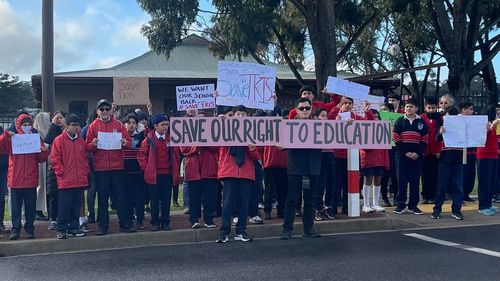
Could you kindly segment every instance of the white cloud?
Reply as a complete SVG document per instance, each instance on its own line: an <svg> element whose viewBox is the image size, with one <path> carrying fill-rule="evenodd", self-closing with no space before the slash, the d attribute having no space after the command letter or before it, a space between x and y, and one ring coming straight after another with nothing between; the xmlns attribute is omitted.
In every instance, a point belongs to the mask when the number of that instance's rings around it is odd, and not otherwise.
<svg viewBox="0 0 500 281"><path fill-rule="evenodd" d="M119 30L113 38L113 44L121 44L124 42L130 43L134 43L147 44L147 40L141 33L141 27L147 22L144 20L126 20L118 26Z"/></svg>
<svg viewBox="0 0 500 281"><path fill-rule="evenodd" d="M116 65L125 61L127 60L121 57L117 57L113 56L114 57L109 57L98 60L96 64L92 67L95 68L108 68Z"/></svg>

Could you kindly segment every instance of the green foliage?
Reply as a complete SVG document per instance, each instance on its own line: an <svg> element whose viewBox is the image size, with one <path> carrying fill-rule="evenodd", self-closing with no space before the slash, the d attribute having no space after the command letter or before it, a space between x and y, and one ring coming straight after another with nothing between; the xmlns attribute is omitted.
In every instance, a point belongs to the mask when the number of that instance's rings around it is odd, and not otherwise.
<svg viewBox="0 0 500 281"><path fill-rule="evenodd" d="M17 111L23 108L30 107L36 107L36 103L32 92L30 83L23 81L19 81L19 78L15 76L11 77L10 75L0 73L0 113L3 114L15 113Z"/></svg>

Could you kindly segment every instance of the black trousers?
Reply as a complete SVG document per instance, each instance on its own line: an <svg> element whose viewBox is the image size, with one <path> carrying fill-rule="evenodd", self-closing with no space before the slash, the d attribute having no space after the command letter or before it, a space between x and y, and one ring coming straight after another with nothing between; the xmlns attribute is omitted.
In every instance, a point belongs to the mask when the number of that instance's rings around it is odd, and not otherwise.
<svg viewBox="0 0 500 281"><path fill-rule="evenodd" d="M325 206L332 207L334 200L334 180L336 171L335 168L335 159L333 153L322 153L322 162L319 187L317 193L315 197L315 206L316 210L321 210Z"/></svg>
<svg viewBox="0 0 500 281"><path fill-rule="evenodd" d="M479 211L480 210L491 208L492 204L491 205L494 188L497 183L497 179L498 161L497 159L477 159L478 186Z"/></svg>
<svg viewBox="0 0 500 281"><path fill-rule="evenodd" d="M249 217L253 217L258 215L258 206L261 201L262 201L263 189L263 173L262 166L259 161L254 161L255 171L255 182L254 187L252 190L249 205Z"/></svg>
<svg viewBox="0 0 500 281"><path fill-rule="evenodd" d="M34 232L35 213L36 205L36 200L37 196L36 191L36 187L31 188L11 188L11 203L12 211L11 215L12 225L12 233L19 233L21 228L21 220L23 204L24 204L25 217L25 221L24 228L27 233L33 234Z"/></svg>
<svg viewBox="0 0 500 281"><path fill-rule="evenodd" d="M383 199L388 199L388 192L391 192L394 196L394 198L396 198L398 189L397 174L397 168L395 160L395 148L393 147L389 152L390 171L382 178L381 187L381 194Z"/></svg>
<svg viewBox="0 0 500 281"><path fill-rule="evenodd" d="M337 208L340 202L342 202L342 212L347 213L347 208L348 197L347 199L348 191L347 166L347 159L341 158L335 158L335 171L334 191L334 195L332 207L334 212L337 213Z"/></svg>
<svg viewBox="0 0 500 281"><path fill-rule="evenodd" d="M277 214L280 218L284 216L285 202L287 194L288 186L288 177L286 168L269 168L264 170L264 182L265 186L264 199L264 209L265 213L271 213L272 209L273 195L275 191L278 205L277 206Z"/></svg>
<svg viewBox="0 0 500 281"><path fill-rule="evenodd" d="M92 169L89 174L89 187L86 192L87 206L88 215L94 218L95 220L95 204L97 192L97 186L95 177L95 173Z"/></svg>
<svg viewBox="0 0 500 281"><path fill-rule="evenodd" d="M235 209L238 217L238 222L236 228L236 234L242 234L246 232L247 225L248 209L252 190L255 184L255 181L247 179L233 178L225 178L223 181L223 199L222 220L222 224L220 230L223 234L228 235L231 233L231 217Z"/></svg>
<svg viewBox="0 0 500 281"><path fill-rule="evenodd" d="M189 181L189 219L192 224L197 223L201 216L201 210L203 204L203 216L205 224L213 225L213 216L215 204L217 199L217 195L218 181L215 179L203 179L201 180Z"/></svg>
<svg viewBox="0 0 500 281"><path fill-rule="evenodd" d="M0 169L0 225L2 225L4 220L5 202L5 198L8 193L7 184L7 168L4 168Z"/></svg>
<svg viewBox="0 0 500 281"><path fill-rule="evenodd" d="M57 190L53 190L48 192L48 211L49 219L52 221L57 221L58 209L58 201L59 203L58 195L59 191Z"/></svg>
<svg viewBox="0 0 500 281"><path fill-rule="evenodd" d="M82 188L71 188L69 189L63 189L59 190L58 196L59 202L58 202L57 229L59 232L63 232L65 233L69 230L79 230L79 217L83 199L84 189Z"/></svg>
<svg viewBox="0 0 500 281"><path fill-rule="evenodd" d="M170 224L169 214L170 216L170 206L172 191L172 174L162 174L157 176L157 181L155 185L148 184L148 190L150 195L151 201L151 224L154 225L160 226L160 222L163 227Z"/></svg>
<svg viewBox="0 0 500 281"><path fill-rule="evenodd" d="M302 176L298 175L288 175L288 191L285 206L284 222L283 225L284 231L292 231L295 217L295 211L299 198L303 196L303 224L304 232L310 232L313 228L315 210L314 209L314 199L319 187L319 176L309 176L309 189L302 189Z"/></svg>
<svg viewBox="0 0 500 281"><path fill-rule="evenodd" d="M475 184L476 176L476 155L474 154L468 154L467 157L467 164L464 165L463 170L463 192L464 198L468 198L473 190Z"/></svg>
<svg viewBox="0 0 500 281"><path fill-rule="evenodd" d="M438 178L439 160L435 155L424 156L423 162L422 175L422 189L421 194L424 200L433 200L436 196L436 191L438 182Z"/></svg>
<svg viewBox="0 0 500 281"><path fill-rule="evenodd" d="M113 194L113 203L116 208L119 221L120 227L126 227L131 223L130 210L129 211L130 205L127 204L125 196L124 173L123 169L116 171L96 171L95 174L97 188L98 202L99 229L106 231L109 229L109 205L110 195Z"/></svg>
<svg viewBox="0 0 500 281"><path fill-rule="evenodd" d="M146 185L144 181L144 175L141 171L140 173L128 173L124 176L126 177L125 190L126 203L130 205L126 208L129 212L128 216L129 215L132 220L136 218L138 222L144 222L144 216L146 196Z"/></svg>

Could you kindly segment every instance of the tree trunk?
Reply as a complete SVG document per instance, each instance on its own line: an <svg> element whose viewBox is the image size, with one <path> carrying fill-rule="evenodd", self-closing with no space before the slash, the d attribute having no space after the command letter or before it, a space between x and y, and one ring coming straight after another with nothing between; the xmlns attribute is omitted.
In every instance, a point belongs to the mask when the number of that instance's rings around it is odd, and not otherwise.
<svg viewBox="0 0 500 281"><path fill-rule="evenodd" d="M485 84L488 94L488 105L494 105L498 104L498 85L496 81L496 76L494 68L492 62L491 62L485 66L482 71L483 75L483 80Z"/></svg>

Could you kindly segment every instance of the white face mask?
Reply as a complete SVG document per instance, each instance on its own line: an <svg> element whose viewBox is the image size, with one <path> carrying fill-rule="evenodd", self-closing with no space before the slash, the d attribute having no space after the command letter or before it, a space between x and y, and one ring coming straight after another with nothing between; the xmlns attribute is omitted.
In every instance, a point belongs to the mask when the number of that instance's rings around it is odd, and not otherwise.
<svg viewBox="0 0 500 281"><path fill-rule="evenodd" d="M31 126L22 126L23 133L26 134L30 132L32 128Z"/></svg>

